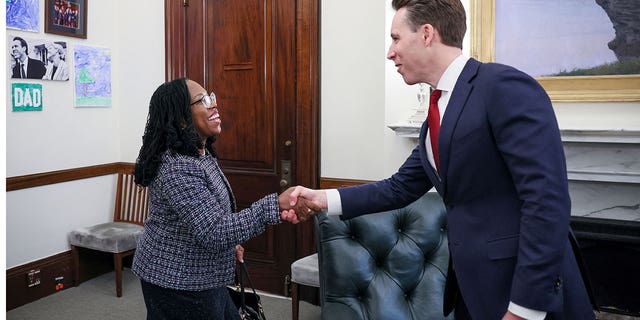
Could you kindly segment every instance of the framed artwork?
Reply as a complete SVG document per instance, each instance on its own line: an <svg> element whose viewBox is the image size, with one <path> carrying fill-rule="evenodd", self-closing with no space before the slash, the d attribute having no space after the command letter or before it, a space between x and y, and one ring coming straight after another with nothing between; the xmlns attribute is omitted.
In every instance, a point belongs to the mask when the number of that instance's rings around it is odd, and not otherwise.
<svg viewBox="0 0 640 320"><path fill-rule="evenodd" d="M76 45L74 48L74 55L75 77L74 83L75 91L75 103L76 107L111 107L111 49Z"/></svg>
<svg viewBox="0 0 640 320"><path fill-rule="evenodd" d="M600 6L596 1L582 0L559 1L551 0L530 1L524 0L470 0L470 16L471 56L483 62L496 62L511 65L533 76L545 89L553 101L571 102L584 101L640 101L640 44L636 35L640 27L640 23L629 24L628 20L639 22L637 17L640 13L640 2L633 2L633 6L620 11L605 3Z"/></svg>
<svg viewBox="0 0 640 320"><path fill-rule="evenodd" d="M45 32L48 33L66 36L87 39L87 0L45 0Z"/></svg>
<svg viewBox="0 0 640 320"><path fill-rule="evenodd" d="M39 0L6 0L6 28L13 29L24 31L39 32Z"/></svg>

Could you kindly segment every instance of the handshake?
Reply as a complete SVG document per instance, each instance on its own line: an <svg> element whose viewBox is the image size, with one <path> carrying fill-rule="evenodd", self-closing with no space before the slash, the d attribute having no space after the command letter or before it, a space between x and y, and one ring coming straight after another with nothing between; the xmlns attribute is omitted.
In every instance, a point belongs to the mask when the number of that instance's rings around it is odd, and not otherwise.
<svg viewBox="0 0 640 320"><path fill-rule="evenodd" d="M327 203L326 192L323 190L316 190L310 189L300 186L291 187L279 195L278 199L279 207L281 211L281 220L290 222L294 224L305 221L314 216L319 211L327 208Z"/></svg>

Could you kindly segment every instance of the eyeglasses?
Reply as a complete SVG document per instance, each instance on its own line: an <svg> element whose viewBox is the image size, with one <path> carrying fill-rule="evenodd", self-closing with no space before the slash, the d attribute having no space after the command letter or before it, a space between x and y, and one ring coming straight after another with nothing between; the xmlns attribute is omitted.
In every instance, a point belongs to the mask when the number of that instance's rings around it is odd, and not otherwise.
<svg viewBox="0 0 640 320"><path fill-rule="evenodd" d="M217 105L216 97L215 93L211 92L209 95L205 95L200 99L190 104L190 106L192 106L198 103L202 102L203 106L207 109L210 109L218 106Z"/></svg>

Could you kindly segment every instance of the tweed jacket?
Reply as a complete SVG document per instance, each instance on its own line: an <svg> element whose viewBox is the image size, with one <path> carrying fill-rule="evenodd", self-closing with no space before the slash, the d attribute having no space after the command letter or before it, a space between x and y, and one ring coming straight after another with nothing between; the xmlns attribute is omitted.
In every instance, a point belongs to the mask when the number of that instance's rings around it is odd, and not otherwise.
<svg viewBox="0 0 640 320"><path fill-rule="evenodd" d="M207 155L196 157L168 153L162 154L162 163L155 178L149 185L150 213L145 223L144 232L138 241L132 267L132 271L143 280L162 287L181 290L199 291L224 286L233 282L235 263L235 246L263 232L266 226L280 223L280 217L277 194L270 194L253 203L250 207L236 213L234 196L228 182L214 157Z"/></svg>

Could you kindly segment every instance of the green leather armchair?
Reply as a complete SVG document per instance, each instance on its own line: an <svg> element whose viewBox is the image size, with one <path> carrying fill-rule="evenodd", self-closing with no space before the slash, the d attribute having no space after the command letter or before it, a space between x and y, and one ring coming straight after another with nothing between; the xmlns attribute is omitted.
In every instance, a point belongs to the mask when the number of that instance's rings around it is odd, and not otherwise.
<svg viewBox="0 0 640 320"><path fill-rule="evenodd" d="M443 319L443 295L449 256L446 232L446 210L440 197L435 193L428 193L405 208L361 216L350 220L342 220L337 217L328 217L321 213L318 217L318 254L320 278L320 289L323 320L360 319L364 320Z"/></svg>

